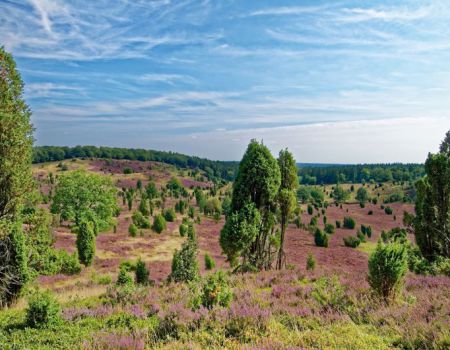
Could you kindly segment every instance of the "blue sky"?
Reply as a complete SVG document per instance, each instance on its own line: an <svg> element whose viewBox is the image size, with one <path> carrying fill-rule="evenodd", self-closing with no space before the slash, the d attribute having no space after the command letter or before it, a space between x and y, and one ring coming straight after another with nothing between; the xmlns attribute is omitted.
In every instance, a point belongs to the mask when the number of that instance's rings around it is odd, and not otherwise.
<svg viewBox="0 0 450 350"><path fill-rule="evenodd" d="M251 138L262 139L275 154L282 148L288 147L300 162L422 162L429 151L435 151L446 130L450 128L450 1L195 1L171 0L141 1L137 0L103 1L0 0L0 44L14 54L26 85L25 96L33 112L37 144L66 145L89 144L170 150L216 159L235 160L240 158Z"/></svg>

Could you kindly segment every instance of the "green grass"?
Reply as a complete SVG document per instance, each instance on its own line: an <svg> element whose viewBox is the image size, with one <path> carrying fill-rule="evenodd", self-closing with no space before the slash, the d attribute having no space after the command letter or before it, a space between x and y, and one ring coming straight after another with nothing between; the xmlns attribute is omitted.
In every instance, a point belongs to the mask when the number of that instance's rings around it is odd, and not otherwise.
<svg viewBox="0 0 450 350"><path fill-rule="evenodd" d="M372 254L372 252L376 249L377 243L373 242L363 242L365 243L361 243L356 249L367 254L368 255Z"/></svg>

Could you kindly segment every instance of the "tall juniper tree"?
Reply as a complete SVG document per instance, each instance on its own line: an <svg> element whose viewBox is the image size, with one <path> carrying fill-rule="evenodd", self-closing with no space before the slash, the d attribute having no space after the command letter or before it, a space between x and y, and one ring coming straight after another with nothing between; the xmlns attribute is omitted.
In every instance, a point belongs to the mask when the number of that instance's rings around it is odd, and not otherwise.
<svg viewBox="0 0 450 350"><path fill-rule="evenodd" d="M233 186L231 209L232 214L227 216L227 222L222 230L220 242L222 247L229 257L241 256L244 262L258 269L270 269L275 252L274 250L275 240L276 201L280 185L280 170L277 162L264 144L252 139L240 163L236 179ZM228 238L240 239L240 232L247 232L242 238L242 244L229 244ZM256 209L260 215L260 220L255 220L256 216L251 212ZM235 246L237 250L233 253L229 246Z"/></svg>
<svg viewBox="0 0 450 350"><path fill-rule="evenodd" d="M284 247L285 233L289 218L296 206L296 190L298 186L297 166L292 154L286 149L280 151L278 160L281 176L281 182L278 195L278 202L280 210L280 223L281 227L280 244L277 260L277 269L281 269L285 263L285 256Z"/></svg>
<svg viewBox="0 0 450 350"><path fill-rule="evenodd" d="M32 133L33 129L30 120L31 113L23 98L23 83L12 56L0 46L0 305L9 305L18 297L23 285L28 281L27 260L27 251L21 223L22 219L21 210L26 200L33 191L33 183L31 173L31 163L33 138Z"/></svg>

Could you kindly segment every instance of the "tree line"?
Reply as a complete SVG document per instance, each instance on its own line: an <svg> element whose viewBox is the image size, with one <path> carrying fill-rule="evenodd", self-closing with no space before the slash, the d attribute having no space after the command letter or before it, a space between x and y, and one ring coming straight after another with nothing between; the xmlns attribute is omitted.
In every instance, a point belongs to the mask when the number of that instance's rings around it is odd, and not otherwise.
<svg viewBox="0 0 450 350"><path fill-rule="evenodd" d="M161 162L174 165L183 168L197 168L203 170L210 180L221 179L228 181L233 180L238 166L238 162L230 161L215 161L194 156L190 156L174 152L169 152L152 150L110 147L82 146L69 147L65 146L38 146L33 148L33 163L40 163L54 161L61 161L66 159L79 158L94 158L126 160L151 161Z"/></svg>
<svg viewBox="0 0 450 350"><path fill-rule="evenodd" d="M308 167L300 167L298 173L301 183L306 185L346 183L361 183L374 181L378 183L392 181L414 181L424 176L425 172L424 165L412 163L405 164L399 163L391 164L367 164L345 165L318 166Z"/></svg>

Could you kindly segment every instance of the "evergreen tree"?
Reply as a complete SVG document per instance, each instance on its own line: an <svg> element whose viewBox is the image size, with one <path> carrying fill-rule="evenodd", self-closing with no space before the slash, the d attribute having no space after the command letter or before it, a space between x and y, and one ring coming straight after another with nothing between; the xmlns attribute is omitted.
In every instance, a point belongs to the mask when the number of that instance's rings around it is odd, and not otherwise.
<svg viewBox="0 0 450 350"><path fill-rule="evenodd" d="M81 219L77 229L77 235L76 244L78 251L79 261L86 266L91 265L95 256L95 236L93 227L92 223L84 219Z"/></svg>
<svg viewBox="0 0 450 350"><path fill-rule="evenodd" d="M278 195L278 202L280 210L280 222L281 226L280 245L278 253L277 268L281 269L285 263L284 241L286 229L289 218L296 206L296 190L298 186L297 168L295 160L290 152L287 149L280 151L278 160L281 176L281 183Z"/></svg>

